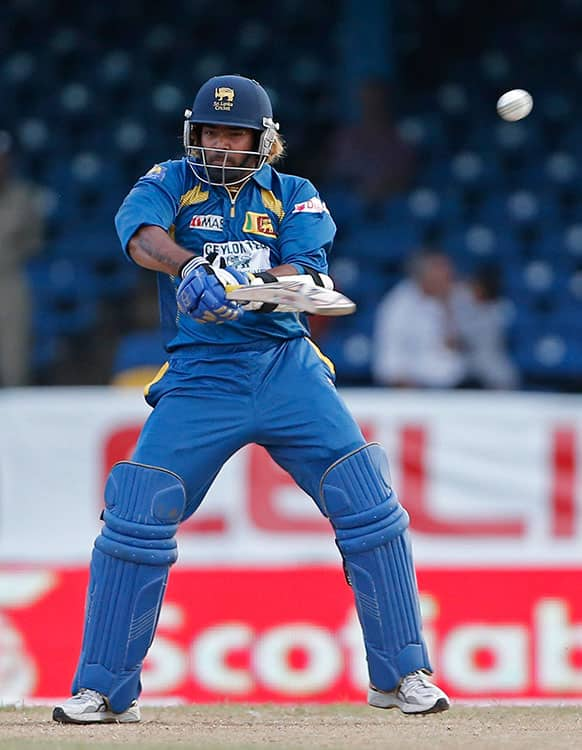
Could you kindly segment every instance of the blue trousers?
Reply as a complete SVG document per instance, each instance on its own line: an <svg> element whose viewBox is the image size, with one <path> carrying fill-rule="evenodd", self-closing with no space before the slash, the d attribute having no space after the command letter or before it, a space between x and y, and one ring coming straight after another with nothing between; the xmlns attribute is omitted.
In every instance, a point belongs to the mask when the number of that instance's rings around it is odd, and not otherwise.
<svg viewBox="0 0 582 750"><path fill-rule="evenodd" d="M310 340L302 337L280 342L260 342L250 350L248 346L197 346L197 359L171 359L162 377L150 386L145 398L154 408L143 429L133 458L135 462L166 468L181 477L186 485L187 502L185 519L195 511L226 460L245 444L254 442L264 447L278 464L289 473L303 490L319 503L319 483L324 473L332 463L365 443L362 433L333 385L335 377L332 365Z"/></svg>
<svg viewBox="0 0 582 750"><path fill-rule="evenodd" d="M366 445L360 429L335 390L333 367L308 339L300 338L279 342L260 342L250 350L245 346L198 346L196 359L172 358L149 388L147 399L154 408L142 431L132 462L123 462L114 467L106 491L105 525L94 546L83 645L73 688L89 687L107 695L113 712L123 712L140 693L141 666L153 638L170 567L176 556L175 534L178 523L196 510L224 462L243 445L253 442L264 446L276 462L312 497L332 523L353 589L366 645L371 680L379 689L392 690L404 674L419 669L431 669L422 635L417 590L407 531L408 517L391 489L385 454L379 445Z"/></svg>

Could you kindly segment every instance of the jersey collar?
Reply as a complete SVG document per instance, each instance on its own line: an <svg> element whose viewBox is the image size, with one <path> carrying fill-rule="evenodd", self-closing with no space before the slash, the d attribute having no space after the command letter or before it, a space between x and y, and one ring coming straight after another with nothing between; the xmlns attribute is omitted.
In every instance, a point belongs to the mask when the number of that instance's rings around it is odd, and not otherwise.
<svg viewBox="0 0 582 750"><path fill-rule="evenodd" d="M264 164L262 168L251 177L260 187L265 189L270 190L272 186L273 168L268 164Z"/></svg>

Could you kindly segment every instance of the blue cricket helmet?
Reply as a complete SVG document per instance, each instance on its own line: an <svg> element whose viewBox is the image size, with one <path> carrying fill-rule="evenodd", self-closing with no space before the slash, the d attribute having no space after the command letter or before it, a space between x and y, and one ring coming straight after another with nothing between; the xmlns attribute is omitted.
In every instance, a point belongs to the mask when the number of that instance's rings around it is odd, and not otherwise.
<svg viewBox="0 0 582 750"><path fill-rule="evenodd" d="M209 184L227 185L240 184L261 168L269 157L279 126L273 119L272 105L267 92L257 81L238 75L224 75L211 78L202 85L196 95L192 108L185 111L184 132L184 148L198 177ZM206 167L205 149L200 146L198 134L200 125L216 125L248 128L258 132L256 151L245 152L255 163L251 166L238 167L239 174L233 180L232 167L228 169L228 180L226 173L226 157L221 179L212 179Z"/></svg>
<svg viewBox="0 0 582 750"><path fill-rule="evenodd" d="M257 81L237 75L225 75L211 78L201 86L194 100L190 121L199 124L209 124L244 127L259 130L264 130L264 118L272 120L273 115L271 102L266 91Z"/></svg>

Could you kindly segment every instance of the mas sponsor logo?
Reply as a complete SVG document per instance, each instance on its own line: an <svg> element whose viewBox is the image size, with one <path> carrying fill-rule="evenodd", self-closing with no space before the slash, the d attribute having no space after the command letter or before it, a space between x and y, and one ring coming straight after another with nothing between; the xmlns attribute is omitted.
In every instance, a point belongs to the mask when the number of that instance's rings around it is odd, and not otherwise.
<svg viewBox="0 0 582 750"><path fill-rule="evenodd" d="M251 233L264 236L273 237L277 236L275 232L271 218L267 214L263 214L250 211L247 210L243 227L243 232Z"/></svg>
<svg viewBox="0 0 582 750"><path fill-rule="evenodd" d="M325 203L321 199L315 196L307 201L295 204L292 213L330 213Z"/></svg>
<svg viewBox="0 0 582 750"><path fill-rule="evenodd" d="M259 272L267 269L271 267L270 258L270 248L263 243L253 240L242 240L220 243L210 242L206 242L203 247L203 253L206 258L209 256L215 257L217 255L223 258L227 264L239 268L253 272Z"/></svg>
<svg viewBox="0 0 582 750"><path fill-rule="evenodd" d="M223 230L223 217L220 215L206 214L208 215L194 215L189 225L191 229L196 229L220 232Z"/></svg>

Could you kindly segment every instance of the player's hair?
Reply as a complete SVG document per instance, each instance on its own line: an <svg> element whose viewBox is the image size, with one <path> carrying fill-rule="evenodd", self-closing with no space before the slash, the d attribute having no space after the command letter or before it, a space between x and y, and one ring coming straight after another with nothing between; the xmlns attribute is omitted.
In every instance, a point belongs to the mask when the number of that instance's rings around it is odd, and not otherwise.
<svg viewBox="0 0 582 750"><path fill-rule="evenodd" d="M283 159L285 155L285 149L286 145L284 140L280 134L276 133L270 152L269 156L267 158L267 163L271 164L271 165L276 163Z"/></svg>

